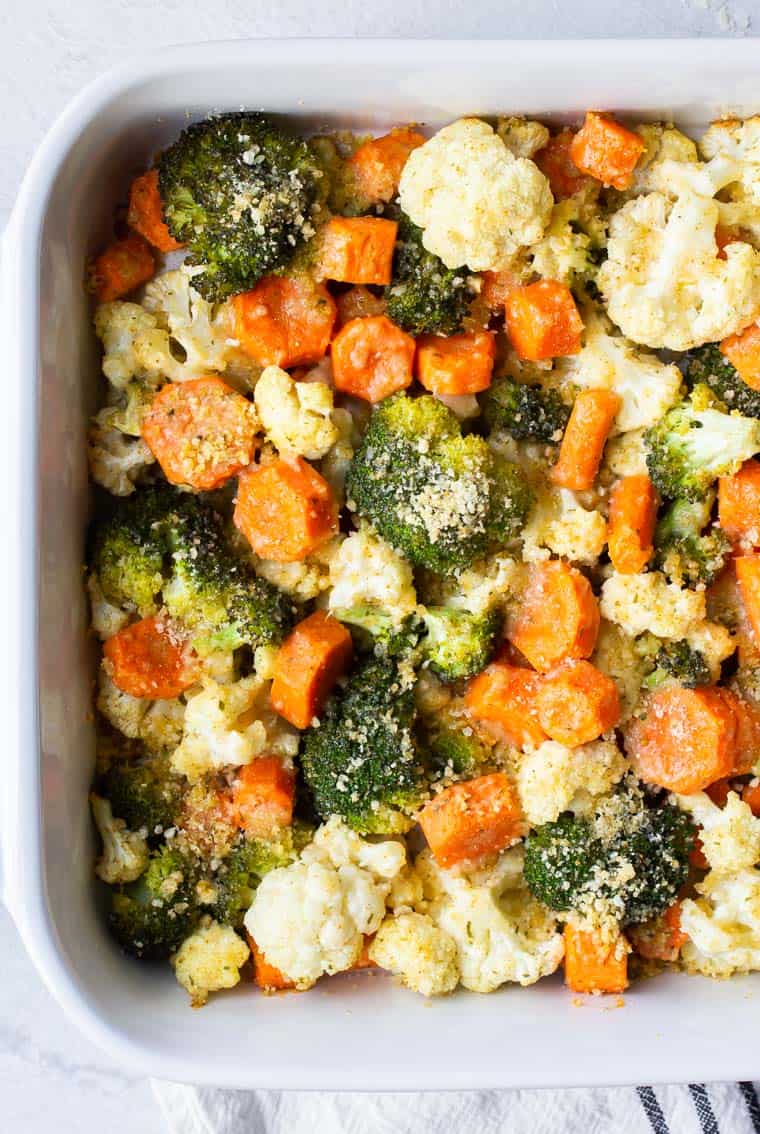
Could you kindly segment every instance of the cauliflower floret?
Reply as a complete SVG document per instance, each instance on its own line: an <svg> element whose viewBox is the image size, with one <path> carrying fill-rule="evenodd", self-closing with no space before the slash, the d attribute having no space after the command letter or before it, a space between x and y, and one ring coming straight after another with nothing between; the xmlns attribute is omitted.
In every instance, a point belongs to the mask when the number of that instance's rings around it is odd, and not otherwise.
<svg viewBox="0 0 760 1134"><path fill-rule="evenodd" d="M185 704L177 698L146 702L147 707L139 726L139 737L150 751L166 751L173 750L181 742L184 726Z"/></svg>
<svg viewBox="0 0 760 1134"><path fill-rule="evenodd" d="M723 626L716 622L704 621L693 627L686 636L688 642L691 647L701 653L710 670L711 681L716 682L720 679L722 663L735 652L736 644L730 632Z"/></svg>
<svg viewBox="0 0 760 1134"><path fill-rule="evenodd" d="M182 735L185 707L178 699L152 701L134 697L120 690L114 683L105 668L101 665L98 682L97 708L112 725L130 739L141 739L152 752L176 747Z"/></svg>
<svg viewBox="0 0 760 1134"><path fill-rule="evenodd" d="M94 321L95 330L102 343L104 354L102 365L103 373L112 385L120 390L135 378L147 379L156 382L163 377L174 378L178 372L179 363L172 357L168 332L159 326L157 317L139 305L131 302L116 301L98 305L95 312Z"/></svg>
<svg viewBox="0 0 760 1134"><path fill-rule="evenodd" d="M628 575L615 572L602 585L600 608L603 617L616 624L634 638L648 631L661 639L676 640L685 639L695 627L706 620L706 602L704 593L684 588L669 582L660 571Z"/></svg>
<svg viewBox="0 0 760 1134"><path fill-rule="evenodd" d="M253 675L230 684L223 685L208 677L204 677L201 690L187 699L182 741L173 754L172 767L192 781L196 781L208 772L230 766L236 767L248 764L263 752L294 755L298 744L297 734L268 708L268 684Z"/></svg>
<svg viewBox="0 0 760 1134"><path fill-rule="evenodd" d="M480 407L476 395L453 395L435 394L436 399L449 408L460 421L466 421L474 418L478 416L480 412Z"/></svg>
<svg viewBox="0 0 760 1134"><path fill-rule="evenodd" d="M256 573L299 602L305 602L316 598L330 587L330 566L339 549L344 537L339 535L325 543L311 555L303 560L285 563L255 558Z"/></svg>
<svg viewBox="0 0 760 1134"><path fill-rule="evenodd" d="M532 827L555 821L563 811L571 810L577 813L588 813L595 799L608 794L625 773L628 764L615 743L601 740L572 749L548 740L522 758L517 777L517 789L525 816Z"/></svg>
<svg viewBox="0 0 760 1134"><path fill-rule="evenodd" d="M588 311L586 317L584 344L579 354L563 359L557 368L563 382L579 388L604 388L612 390L621 398L622 404L614 422L613 433L623 433L647 428L659 420L678 398L682 380L678 366L663 363L655 356L639 350L622 336L610 334L610 323L599 314Z"/></svg>
<svg viewBox="0 0 760 1134"><path fill-rule="evenodd" d="M505 553L497 553L479 561L455 576L426 578L426 603L433 605L443 605L468 611L474 614L483 614L492 609L503 609L521 584L524 571L523 565Z"/></svg>
<svg viewBox="0 0 760 1134"><path fill-rule="evenodd" d="M699 899L686 899L681 903L680 919L681 927L689 938L681 950L681 964L689 971L715 977L728 977L734 974L760 970L760 872L751 868L732 874L723 874L712 871L696 888L700 895Z"/></svg>
<svg viewBox="0 0 760 1134"><path fill-rule="evenodd" d="M323 382L296 382L283 370L276 366L269 366L264 370L255 386L254 396L255 404L268 439L280 453L300 455L312 461L324 457L338 439L339 433L332 419L333 405L333 391Z"/></svg>
<svg viewBox="0 0 760 1134"><path fill-rule="evenodd" d="M423 885L422 880L413 865L407 864L392 880L390 890L386 899L386 907L395 915L417 911L424 911L425 902Z"/></svg>
<svg viewBox="0 0 760 1134"><path fill-rule="evenodd" d="M94 417L88 435L88 456L90 471L93 480L116 496L127 496L135 491L136 482L144 470L154 463L155 459L150 449L142 439L128 436L110 424L111 409L103 409Z"/></svg>
<svg viewBox="0 0 760 1134"><path fill-rule="evenodd" d="M427 915L411 912L395 917L386 918L370 945L369 955L379 966L399 976L407 987L427 997L445 994L454 990L458 983L457 946L454 940Z"/></svg>
<svg viewBox="0 0 760 1134"><path fill-rule="evenodd" d="M637 475L648 475L646 460L647 450L644 441L645 429L640 429L615 436L608 441L604 453L604 467L616 477L623 477Z"/></svg>
<svg viewBox="0 0 760 1134"><path fill-rule="evenodd" d="M594 665L613 680L617 686L621 708L621 722L627 721L633 714L640 700L642 684L648 672L647 661L636 648L635 640L618 626L602 617L592 661Z"/></svg>
<svg viewBox="0 0 760 1134"><path fill-rule="evenodd" d="M406 851L402 842L394 840L370 843L349 829L336 817L321 827L295 863L269 872L261 882L245 919L246 928L269 963L274 965L299 988L309 988L325 973L336 973L350 968L360 956L365 935L376 933L385 917L386 901L393 879L406 867Z"/></svg>
<svg viewBox="0 0 760 1134"><path fill-rule="evenodd" d="M105 640L121 630L129 621L130 616L127 612L112 604L105 598L97 574L93 572L87 578L87 588L89 597L91 614L91 625L101 640Z"/></svg>
<svg viewBox="0 0 760 1134"><path fill-rule="evenodd" d="M332 421L337 433L336 440L321 462L320 472L332 489L336 499L342 507L345 502L345 485L348 472L354 453L360 442L361 435L353 415L345 408L335 408L332 414Z"/></svg>
<svg viewBox="0 0 760 1134"><path fill-rule="evenodd" d="M760 205L760 116L756 115L743 121L734 119L714 123L705 133L700 140L700 151L710 161L719 156L733 160L738 165L738 185L732 187L731 195L736 199L746 199L756 205Z"/></svg>
<svg viewBox="0 0 760 1134"><path fill-rule="evenodd" d="M548 128L538 121L528 119L518 116L497 119L496 131L498 135L515 158L532 158L534 154L547 145L550 135Z"/></svg>
<svg viewBox="0 0 760 1134"><path fill-rule="evenodd" d="M586 509L580 504L572 491L565 489L544 488L538 494L528 521L523 530L523 558L528 563L550 558L550 552L581 564L592 565L596 563L606 544L607 532L607 523L602 513L594 509Z"/></svg>
<svg viewBox="0 0 760 1134"><path fill-rule="evenodd" d="M428 912L433 921L456 941L461 984L476 992L491 992L508 981L528 985L555 971L561 962L564 952L563 940L555 918L529 894L522 874L523 852L521 847L515 847L501 855L495 867L466 877L439 868L427 850L419 856L416 864L429 898Z"/></svg>
<svg viewBox="0 0 760 1134"><path fill-rule="evenodd" d="M249 948L238 934L229 926L220 924L209 918L192 934L184 940L172 961L177 981L189 992L193 1007L199 1007L206 1003L210 992L235 987L240 979L239 971L249 957Z"/></svg>
<svg viewBox="0 0 760 1134"><path fill-rule="evenodd" d="M146 285L142 305L167 327L172 339L179 343L186 357L172 376L174 380L185 380L203 375L209 371L225 371L231 347L236 345L230 335L232 327L227 307L221 306L215 308L192 287L192 277L203 271L202 267L193 268L184 265L180 268L160 274Z"/></svg>
<svg viewBox="0 0 760 1134"><path fill-rule="evenodd" d="M344 540L330 563L330 580L332 587L329 598L330 610L346 609L366 604L380 606L399 623L416 608L417 602L411 565L372 530L365 525Z"/></svg>
<svg viewBox="0 0 760 1134"><path fill-rule="evenodd" d="M654 192L631 201L611 217L607 259L598 272L597 282L605 298L608 314L629 339L656 349L687 350L707 342L717 341L740 330L751 322L760 304L760 253L747 243L731 243L725 248L725 259L718 258L715 231L720 215L719 204L710 197L686 191L673 202L663 194Z"/></svg>
<svg viewBox="0 0 760 1134"><path fill-rule="evenodd" d="M747 803L743 802L736 792L730 791L723 809L717 806L706 793L701 792L686 796L676 795L676 800L681 809L689 812L700 827L700 840L704 854L714 874L729 874L752 868L760 858L760 820L755 817Z"/></svg>
<svg viewBox="0 0 760 1134"><path fill-rule="evenodd" d="M638 126L637 131L646 142L646 148L640 157L634 170L630 186L625 192L625 196L634 196L649 192L662 186L658 168L663 161L694 163L698 161L697 147L693 141L673 126L660 123L652 123Z"/></svg>
<svg viewBox="0 0 760 1134"><path fill-rule="evenodd" d="M149 852L145 831L130 831L125 821L114 817L110 802L92 793L90 800L94 820L102 841L102 852L95 865L95 873L103 881L112 885L129 883L139 878L148 866Z"/></svg>
<svg viewBox="0 0 760 1134"><path fill-rule="evenodd" d="M549 221L553 200L548 181L533 162L524 157L516 158L488 124L478 119L460 119L441 130L409 156L400 178L399 193L401 209L423 230L423 245L440 257L449 269L467 266L474 271L505 269L519 248L540 240Z"/></svg>
<svg viewBox="0 0 760 1134"><path fill-rule="evenodd" d="M545 279L554 280L570 285L576 276L588 273L591 266L589 255L591 239L586 233L578 231L571 222L576 219L577 210L572 198L554 205L550 222L544 237L529 249L533 270Z"/></svg>

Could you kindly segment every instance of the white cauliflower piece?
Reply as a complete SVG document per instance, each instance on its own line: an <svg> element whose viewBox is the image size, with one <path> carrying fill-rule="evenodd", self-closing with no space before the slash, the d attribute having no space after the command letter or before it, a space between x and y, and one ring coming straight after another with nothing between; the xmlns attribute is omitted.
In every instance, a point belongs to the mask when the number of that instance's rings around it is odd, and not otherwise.
<svg viewBox="0 0 760 1134"><path fill-rule="evenodd" d="M687 796L677 795L675 799L681 809L690 813L700 828L700 839L703 851L712 871L716 874L730 874L752 868L760 859L760 820L755 817L747 803L743 802L736 792L730 791L723 809L717 806L706 793L700 792Z"/></svg>
<svg viewBox="0 0 760 1134"><path fill-rule="evenodd" d="M630 186L625 192L626 196L640 195L662 187L662 180L659 170L662 161L672 161L686 163L698 163L697 147L693 140L671 125L659 123L639 125L636 131L644 139L646 146L635 167Z"/></svg>
<svg viewBox="0 0 760 1134"><path fill-rule="evenodd" d="M451 395L435 394L436 399L449 408L460 421L466 421L478 416L480 412L480 407L476 395Z"/></svg>
<svg viewBox="0 0 760 1134"><path fill-rule="evenodd" d="M576 219L577 211L572 198L555 204L549 225L542 239L531 247L528 254L534 271L544 279L556 280L569 286L577 276L588 272L591 265L589 257L590 237L585 233L577 230L571 222Z"/></svg>
<svg viewBox="0 0 760 1134"><path fill-rule="evenodd" d="M163 699L147 702L147 708L140 722L139 729L139 737L151 751L164 751L173 750L181 742L184 726L185 704L178 699Z"/></svg>
<svg viewBox="0 0 760 1134"><path fill-rule="evenodd" d="M706 602L704 593L684 588L669 582L660 571L628 575L615 572L602 585L600 608L602 616L620 627L633 638L648 631L661 639L676 640L686 638L695 627L706 620Z"/></svg>
<svg viewBox="0 0 760 1134"><path fill-rule="evenodd" d="M730 195L736 199L745 199L756 206L760 205L760 116L756 115L743 121L734 119L721 121L712 124L701 138L699 145L702 153L709 161L721 157L734 161L737 166L738 184L732 187Z"/></svg>
<svg viewBox="0 0 760 1134"><path fill-rule="evenodd" d="M637 649L634 639L618 626L602 617L594 653L591 659L594 665L615 682L619 695L621 707L621 722L627 721L633 714L640 700L643 681L650 670L647 661Z"/></svg>
<svg viewBox="0 0 760 1134"><path fill-rule="evenodd" d="M137 880L147 868L149 857L149 851L145 831L130 831L125 821L114 817L110 802L93 793L90 797L91 808L96 826L102 841L102 852L95 865L95 873L103 881L111 885L124 884Z"/></svg>
<svg viewBox="0 0 760 1134"><path fill-rule="evenodd" d="M363 526L343 541L330 563L330 580L332 587L329 598L330 611L344 610L363 605L378 605L399 623L416 608L417 602L411 565L369 527Z"/></svg>
<svg viewBox="0 0 760 1134"><path fill-rule="evenodd" d="M571 490L547 487L539 491L527 523L523 529L523 558L528 563L550 558L551 553L581 564L592 565L596 563L605 546L607 537L607 523L603 514L595 509L585 509Z"/></svg>
<svg viewBox="0 0 760 1134"><path fill-rule="evenodd" d="M156 461L152 453L143 439L128 436L110 424L111 409L103 409L94 417L88 435L88 456L90 471L93 480L116 496L127 496L135 491L136 482L144 470Z"/></svg>
<svg viewBox="0 0 760 1134"><path fill-rule="evenodd" d="M529 894L522 874L523 852L521 847L515 847L501 855L495 867L466 876L439 869L428 850L422 853L415 862L428 896L428 912L433 922L456 941L461 984L472 991L491 992L508 981L528 985L557 970L564 954L563 940L555 918Z"/></svg>
<svg viewBox="0 0 760 1134"><path fill-rule="evenodd" d="M348 472L354 453L360 442L361 434L352 414L344 408L335 408L332 414L332 419L337 435L336 440L321 462L320 472L332 489L336 499L342 505L345 501L345 485Z"/></svg>
<svg viewBox="0 0 760 1134"><path fill-rule="evenodd" d="M664 363L655 356L640 350L622 336L611 334L609 322L598 315L587 312L585 321L584 344L579 354L562 359L558 369L563 381L579 388L603 388L611 390L620 397L622 403L614 422L613 433L625 433L650 427L678 400L682 377L677 365Z"/></svg>
<svg viewBox="0 0 760 1134"><path fill-rule="evenodd" d="M105 668L101 665L98 680L97 708L115 728L131 739L141 739L151 751L174 749L182 737L185 707L179 699L159 700L152 701L134 697L122 691L114 684Z"/></svg>
<svg viewBox="0 0 760 1134"><path fill-rule="evenodd" d="M556 820L563 811L571 810L578 814L588 813L596 799L609 793L624 775L628 765L624 756L613 742L601 740L572 749L553 741L548 741L523 756L518 772L516 784L523 811L531 826L536 826Z"/></svg>
<svg viewBox="0 0 760 1134"><path fill-rule="evenodd" d="M263 752L293 755L297 749L297 734L268 708L268 685L254 674L236 682L223 685L205 676L200 691L188 697L185 713L183 738L172 757L173 769L195 782L208 772L226 767L237 767L248 764Z"/></svg>
<svg viewBox="0 0 760 1134"><path fill-rule="evenodd" d="M640 429L616 435L609 440L604 450L604 467L616 477L623 477L637 475L649 475L646 460L647 450L644 440L645 429Z"/></svg>
<svg viewBox="0 0 760 1134"><path fill-rule="evenodd" d="M696 888L700 895L696 900L686 899L681 903L680 918L681 929L690 937L681 949L681 964L689 971L713 977L723 977L760 970L760 872L752 868L725 875L712 870Z"/></svg>
<svg viewBox="0 0 760 1134"><path fill-rule="evenodd" d="M505 269L519 248L540 240L549 221L553 200L548 181L533 162L524 157L516 158L486 122L472 118L459 120L445 127L410 155L401 175L399 191L401 209L423 230L423 245L442 259L448 268L467 266L474 271Z"/></svg>
<svg viewBox="0 0 760 1134"><path fill-rule="evenodd" d="M249 957L249 947L230 926L222 925L211 919L206 919L196 931L183 941L172 962L177 980L189 993L194 1007L199 1007L206 1003L210 992L235 987L240 981L240 970Z"/></svg>
<svg viewBox="0 0 760 1134"><path fill-rule="evenodd" d="M105 640L124 628L129 621L129 613L111 603L105 598L97 574L93 572L88 575L87 586L90 604L92 627L101 640Z"/></svg>
<svg viewBox="0 0 760 1134"><path fill-rule="evenodd" d="M95 312L94 321L95 330L102 343L104 353L102 368L104 375L115 388L122 389L133 379L138 378L157 383L165 378L176 379L180 373L181 364L176 361L171 352L168 330L159 326L156 316L138 304L121 301L99 304Z"/></svg>
<svg viewBox="0 0 760 1134"><path fill-rule="evenodd" d="M215 307L203 298L192 285L192 277L204 269L184 266L158 275L146 285L142 305L168 328L171 338L180 344L185 354L184 360L173 373L172 378L176 381L199 377L211 371L225 371L230 350L237 344L230 337L232 327L227 308L223 306Z"/></svg>
<svg viewBox="0 0 760 1134"><path fill-rule="evenodd" d="M631 200L611 217L607 258L596 277L612 319L630 340L656 349L685 350L724 338L750 324L760 304L760 253L747 243L732 243L725 248L725 260L718 257L714 230L720 218L717 201L688 191L674 201L657 192Z"/></svg>
<svg viewBox="0 0 760 1134"><path fill-rule="evenodd" d="M446 579L437 579L425 601L468 611L474 614L483 614L492 609L503 609L520 586L524 572L524 566L505 553L496 553L484 559L477 561L471 566Z"/></svg>
<svg viewBox="0 0 760 1134"><path fill-rule="evenodd" d="M457 960L458 953L456 942L427 915L412 912L385 919L368 949L370 958L381 967L399 976L407 987L427 997L445 994L455 990L459 980Z"/></svg>
<svg viewBox="0 0 760 1134"><path fill-rule="evenodd" d="M324 544L304 560L283 563L255 558L256 572L282 591L301 603L316 598L330 587L330 565L345 537L338 535Z"/></svg>
<svg viewBox="0 0 760 1134"><path fill-rule="evenodd" d="M268 440L283 454L293 454L314 460L324 457L338 439L339 433L332 419L333 405L333 391L325 382L296 382L283 370L276 366L268 366L262 373L255 386L254 401Z"/></svg>
<svg viewBox="0 0 760 1134"><path fill-rule="evenodd" d="M393 879L406 867L406 849L399 840L368 842L347 827L336 817L320 828L295 863L269 872L261 882L245 919L246 928L269 963L274 965L299 988L309 988L324 974L344 971L354 965L362 950L365 936L377 932L385 916L386 902Z"/></svg>
<svg viewBox="0 0 760 1134"><path fill-rule="evenodd" d="M513 116L498 119L496 131L498 135L515 158L532 158L534 154L547 145L550 135L548 128L538 121L532 120L519 116Z"/></svg>

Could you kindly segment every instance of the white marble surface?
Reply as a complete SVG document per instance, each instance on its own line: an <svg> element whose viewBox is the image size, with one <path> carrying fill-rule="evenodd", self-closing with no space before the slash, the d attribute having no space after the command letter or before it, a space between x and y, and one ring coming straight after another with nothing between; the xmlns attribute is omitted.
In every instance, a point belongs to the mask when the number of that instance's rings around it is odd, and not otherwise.
<svg viewBox="0 0 760 1134"><path fill-rule="evenodd" d="M760 34L759 0L627 0L623 5L606 0L533 0L529 3L504 0L437 0L434 29L430 25L430 0L386 0L376 8L350 0L276 0L268 4L245 5L234 0L7 0L0 0L0 101L4 117L0 133L0 211L10 208L29 156L60 107L90 79L129 54L168 43L251 36L339 35L482 36L710 36ZM27 1134L95 1134L158 1134L164 1127L147 1083L125 1074L76 1032L38 979L7 914L0 911L0 1129Z"/></svg>

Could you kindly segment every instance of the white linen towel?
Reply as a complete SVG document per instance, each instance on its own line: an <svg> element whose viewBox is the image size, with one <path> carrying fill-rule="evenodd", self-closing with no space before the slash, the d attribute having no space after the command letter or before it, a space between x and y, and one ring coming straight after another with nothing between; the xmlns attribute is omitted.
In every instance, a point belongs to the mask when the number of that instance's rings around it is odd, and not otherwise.
<svg viewBox="0 0 760 1134"><path fill-rule="evenodd" d="M155 1081L153 1087L171 1134L760 1134L760 1083L693 1084L681 1086L602 1088L539 1091L531 1090L423 1093L330 1093L286 1091L235 1091Z"/></svg>

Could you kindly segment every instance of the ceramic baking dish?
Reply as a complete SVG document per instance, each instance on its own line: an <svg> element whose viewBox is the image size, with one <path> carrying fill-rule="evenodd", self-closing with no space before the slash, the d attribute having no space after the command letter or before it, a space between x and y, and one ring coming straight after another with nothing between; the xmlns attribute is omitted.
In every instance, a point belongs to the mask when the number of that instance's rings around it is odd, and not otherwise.
<svg viewBox="0 0 760 1134"><path fill-rule="evenodd" d="M90 704L94 660L88 638L81 569L88 500L83 431L98 390L98 360L81 279L84 258L108 235L112 208L130 178L189 118L240 106L288 113L304 126L353 125L364 130L412 120L436 126L465 113L522 113L573 119L592 106L649 118L671 117L687 128L697 128L716 116L760 111L760 41L447 42L290 40L210 44L172 49L134 61L93 84L63 114L38 152L24 182L3 247L4 434L0 455L4 487L4 556L10 565L3 620L4 757L2 807L3 896L42 975L73 1020L123 1064L154 1076L239 1087L385 1089L543 1086L747 1078L757 1075L758 977L720 983L674 975L643 983L631 990L622 1008L603 998L578 1007L557 978L487 996L463 993L429 1004L377 974L333 978L306 995L264 998L245 985L193 1013L167 965L155 969L125 959L110 943L98 914L86 796L93 756Z"/></svg>

